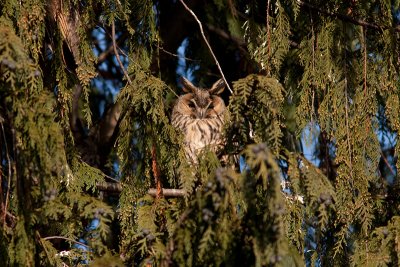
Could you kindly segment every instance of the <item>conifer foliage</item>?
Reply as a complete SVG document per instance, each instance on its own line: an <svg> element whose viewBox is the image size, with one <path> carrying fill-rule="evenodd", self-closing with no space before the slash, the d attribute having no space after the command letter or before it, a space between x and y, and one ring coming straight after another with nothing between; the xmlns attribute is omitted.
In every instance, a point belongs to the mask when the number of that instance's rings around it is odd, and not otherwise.
<svg viewBox="0 0 400 267"><path fill-rule="evenodd" d="M265 1L217 0L158 1L140 0L92 1L62 0L4 0L0 5L0 266L228 266L398 266L400 261L400 209L398 167L400 116L400 1L373 1L269 0ZM221 94L229 111L224 129L224 144L217 153L204 148L195 164L188 162L185 156L182 134L172 126L170 118L175 99L183 92L177 78L182 75L191 77L194 84L207 88L222 75L234 89Z"/></svg>

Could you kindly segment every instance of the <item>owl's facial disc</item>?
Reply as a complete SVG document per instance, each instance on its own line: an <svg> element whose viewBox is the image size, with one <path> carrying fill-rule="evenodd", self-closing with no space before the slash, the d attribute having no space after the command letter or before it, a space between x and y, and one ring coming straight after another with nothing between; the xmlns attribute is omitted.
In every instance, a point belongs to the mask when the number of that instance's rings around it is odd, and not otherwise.
<svg viewBox="0 0 400 267"><path fill-rule="evenodd" d="M193 111L193 112L198 119L202 119L206 118L208 114L208 110L210 107L212 103L212 102L210 99L208 102L205 106L198 105L198 104L195 99L191 99L189 102L189 107L191 107Z"/></svg>

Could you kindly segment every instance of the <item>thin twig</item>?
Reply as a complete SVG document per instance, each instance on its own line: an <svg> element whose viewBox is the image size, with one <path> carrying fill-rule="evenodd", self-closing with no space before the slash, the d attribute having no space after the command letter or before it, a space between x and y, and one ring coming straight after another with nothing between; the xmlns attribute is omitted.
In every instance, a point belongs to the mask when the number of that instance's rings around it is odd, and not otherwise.
<svg viewBox="0 0 400 267"><path fill-rule="evenodd" d="M90 246L78 241L65 237L61 236L48 236L50 237L41 238L44 240L59 239L67 240L68 241L84 246L88 248L90 248Z"/></svg>
<svg viewBox="0 0 400 267"><path fill-rule="evenodd" d="M192 15L197 22L199 26L201 34L205 42L208 47L210 52L214 59L218 68L225 83L227 87L231 94L233 94L233 92L226 80L226 79L218 61L212 49L212 48L206 38L203 29L202 24L193 11L187 6L183 0L179 0L187 11Z"/></svg>
<svg viewBox="0 0 400 267"><path fill-rule="evenodd" d="M6 217L9 199L11 183L11 177L12 173L11 168L11 163L9 155L9 152L6 139L5 134L3 123L0 123L2 130L2 134L4 139L6 156L7 157L8 169L8 181L7 186L6 197L3 214L3 228L5 225L6 221Z"/></svg>
<svg viewBox="0 0 400 267"><path fill-rule="evenodd" d="M129 84L132 84L132 82L120 59L119 54L117 48L115 37L115 23L113 20L112 25L112 40L114 52L115 55L120 67L124 74Z"/></svg>
<svg viewBox="0 0 400 267"><path fill-rule="evenodd" d="M119 183L120 181L110 176L103 173L104 176L108 179L114 182L115 183Z"/></svg>
<svg viewBox="0 0 400 267"><path fill-rule="evenodd" d="M104 61L111 53L114 53L114 47L115 46L111 45L99 55L97 59L97 63L98 65ZM118 46L124 42L128 36L127 34L123 34L116 42L117 47L121 50ZM106 32L105 29L104 31Z"/></svg>
<svg viewBox="0 0 400 267"><path fill-rule="evenodd" d="M390 164L382 151L381 152L381 156L387 166L392 174L395 175L396 175L395 171L394 170Z"/></svg>
<svg viewBox="0 0 400 267"><path fill-rule="evenodd" d="M120 52L130 60L133 62L131 58L121 49L120 48ZM173 90L168 86L167 87L178 99L179 97L179 95Z"/></svg>
<svg viewBox="0 0 400 267"><path fill-rule="evenodd" d="M173 57L182 58L188 61L197 62L201 62L201 60L198 60L190 58L184 56L178 55L166 50L161 46L156 45L158 46L156 47L166 54L173 56Z"/></svg>

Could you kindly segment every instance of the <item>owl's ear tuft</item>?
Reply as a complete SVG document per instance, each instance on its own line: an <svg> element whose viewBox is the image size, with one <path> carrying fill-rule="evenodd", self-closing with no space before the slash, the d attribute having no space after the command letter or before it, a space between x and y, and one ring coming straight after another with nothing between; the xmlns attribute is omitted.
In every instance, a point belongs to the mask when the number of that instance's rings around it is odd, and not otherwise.
<svg viewBox="0 0 400 267"><path fill-rule="evenodd" d="M211 94L215 94L216 95L220 94L224 91L225 87L226 86L224 81L223 79L219 79L218 81L213 84L209 91Z"/></svg>
<svg viewBox="0 0 400 267"><path fill-rule="evenodd" d="M195 92L197 88L196 86L195 86L188 80L184 77L182 76L180 79L181 82L183 86L183 91L188 93L193 92Z"/></svg>

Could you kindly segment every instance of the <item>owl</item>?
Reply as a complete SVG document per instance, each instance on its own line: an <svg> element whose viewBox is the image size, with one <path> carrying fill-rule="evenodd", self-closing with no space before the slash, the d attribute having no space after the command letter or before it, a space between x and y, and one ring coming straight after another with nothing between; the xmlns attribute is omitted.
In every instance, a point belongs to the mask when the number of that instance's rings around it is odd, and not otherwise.
<svg viewBox="0 0 400 267"><path fill-rule="evenodd" d="M216 152L223 142L222 137L223 127L227 113L227 109L222 98L218 96L225 88L225 82L221 79L214 83L211 88L207 89L199 88L195 86L182 76L181 80L185 94L179 97L173 109L171 118L173 126L178 129L183 133L184 137L185 153L187 158L192 164L196 164L198 155L203 149L207 147L212 151Z"/></svg>

